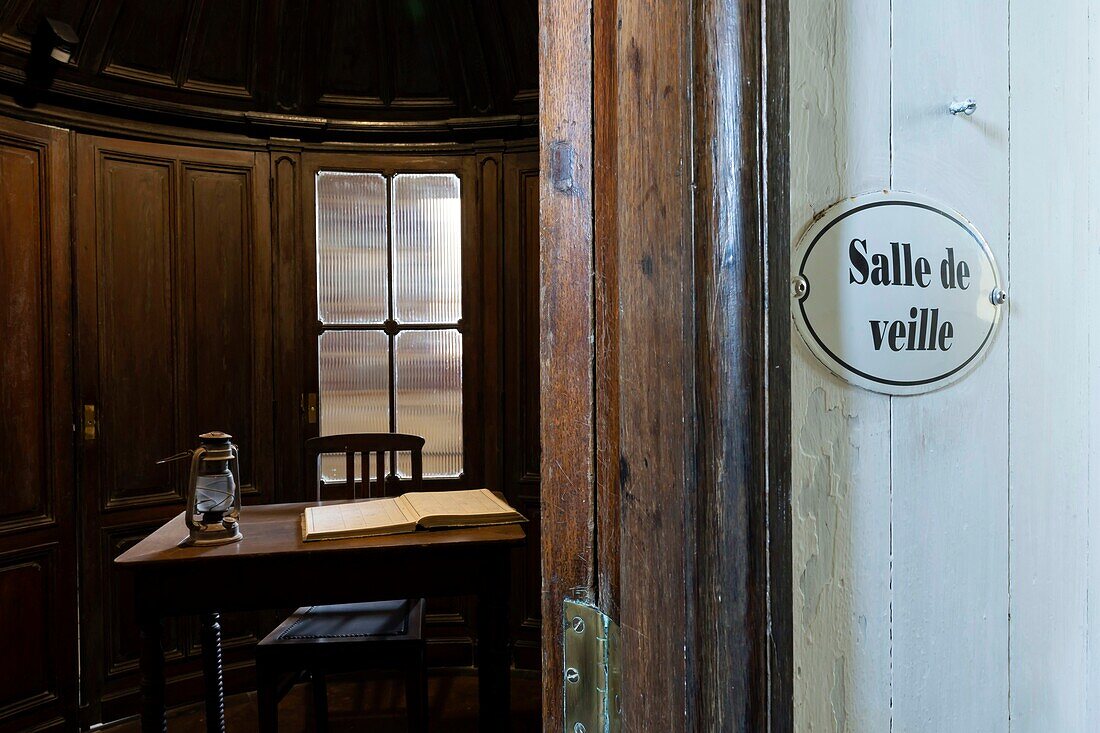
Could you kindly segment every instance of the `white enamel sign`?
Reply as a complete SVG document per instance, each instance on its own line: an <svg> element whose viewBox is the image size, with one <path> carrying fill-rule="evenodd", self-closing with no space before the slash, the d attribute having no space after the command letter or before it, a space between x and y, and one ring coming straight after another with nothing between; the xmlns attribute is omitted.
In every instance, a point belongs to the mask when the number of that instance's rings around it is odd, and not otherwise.
<svg viewBox="0 0 1100 733"><path fill-rule="evenodd" d="M914 394L938 389L961 378L977 365L993 341L1006 297L992 253L979 232L962 215L922 197L898 192L881 192L848 199L827 210L806 232L793 253L793 315L800 334L814 354L835 374L866 389L892 394Z"/></svg>

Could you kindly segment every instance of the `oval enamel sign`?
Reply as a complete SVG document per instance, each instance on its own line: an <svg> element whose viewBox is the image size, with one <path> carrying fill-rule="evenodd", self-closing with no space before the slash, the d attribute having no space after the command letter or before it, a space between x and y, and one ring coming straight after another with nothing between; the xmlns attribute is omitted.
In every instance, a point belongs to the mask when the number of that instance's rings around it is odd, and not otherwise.
<svg viewBox="0 0 1100 733"><path fill-rule="evenodd" d="M938 389L963 377L976 366L993 341L1006 298L993 255L980 233L960 214L920 196L896 192L880 192L844 200L828 210L810 226L793 252L792 312L799 332L812 352L835 374L865 389L891 394L915 394Z"/></svg>

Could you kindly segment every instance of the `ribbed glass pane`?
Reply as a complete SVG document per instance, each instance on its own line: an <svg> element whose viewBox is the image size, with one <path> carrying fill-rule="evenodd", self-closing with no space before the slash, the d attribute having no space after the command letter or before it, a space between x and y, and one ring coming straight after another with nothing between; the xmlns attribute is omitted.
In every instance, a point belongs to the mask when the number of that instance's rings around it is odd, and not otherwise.
<svg viewBox="0 0 1100 733"><path fill-rule="evenodd" d="M401 174L395 176L392 183L393 209L395 318L400 322L419 323L456 323L461 317L461 218L460 183L457 176L450 174Z"/></svg>
<svg viewBox="0 0 1100 733"><path fill-rule="evenodd" d="M389 432L389 401L388 397L389 369L388 338L384 333L376 331L329 331L321 334L318 342L319 364L319 418L320 435L371 432ZM326 457L322 458L322 477L331 480L345 480L344 457Z"/></svg>
<svg viewBox="0 0 1100 733"><path fill-rule="evenodd" d="M323 323L377 323L386 319L388 312L387 219L386 179L380 174L368 173L322 171L316 175L316 216L318 316Z"/></svg>
<svg viewBox="0 0 1100 733"><path fill-rule="evenodd" d="M455 476L462 472L463 433L462 428L462 336L456 331L406 331L395 336L396 422L398 432L416 434L425 438L423 468L425 476ZM399 469L402 475L410 475L409 457L405 455L398 458Z"/></svg>

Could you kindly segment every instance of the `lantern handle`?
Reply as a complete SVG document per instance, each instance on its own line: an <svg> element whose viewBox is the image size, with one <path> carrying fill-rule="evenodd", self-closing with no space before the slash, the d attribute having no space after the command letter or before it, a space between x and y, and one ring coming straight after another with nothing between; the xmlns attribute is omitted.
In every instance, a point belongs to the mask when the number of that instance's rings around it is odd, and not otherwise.
<svg viewBox="0 0 1100 733"><path fill-rule="evenodd" d="M193 455L194 451L189 449L168 457L156 461L156 464L159 465L177 461L182 459L189 458Z"/></svg>

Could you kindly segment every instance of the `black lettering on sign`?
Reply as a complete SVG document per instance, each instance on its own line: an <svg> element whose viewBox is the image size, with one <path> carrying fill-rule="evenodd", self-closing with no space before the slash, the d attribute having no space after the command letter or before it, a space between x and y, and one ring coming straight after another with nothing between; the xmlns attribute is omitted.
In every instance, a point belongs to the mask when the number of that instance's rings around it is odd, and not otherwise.
<svg viewBox="0 0 1100 733"><path fill-rule="evenodd" d="M953 324L949 321L940 322L939 308L922 308L912 307L909 311L910 321L898 320L869 320L873 346L876 351L880 351L885 341L892 351L948 351L951 347L954 335Z"/></svg>
<svg viewBox="0 0 1100 733"><path fill-rule="evenodd" d="M867 248L866 240L852 239L849 246L849 257L851 264L849 275L849 283L862 285L867 281L869 269L867 260L865 255ZM855 273L860 274L860 279L856 279ZM862 245L862 253L857 245Z"/></svg>
<svg viewBox="0 0 1100 733"><path fill-rule="evenodd" d="M940 269L941 283L944 289L953 289L957 287L963 290L967 290L971 273L968 263L964 259L956 263L953 248L946 248L947 256L942 260Z"/></svg>
<svg viewBox="0 0 1100 733"><path fill-rule="evenodd" d="M930 284L931 265L925 257L913 258L911 242L891 242L889 255L879 252L870 255L870 265L868 261L868 247L866 239L855 238L850 241L848 254L850 263L849 272L849 284L862 285L870 281L872 285L914 287L927 288Z"/></svg>

